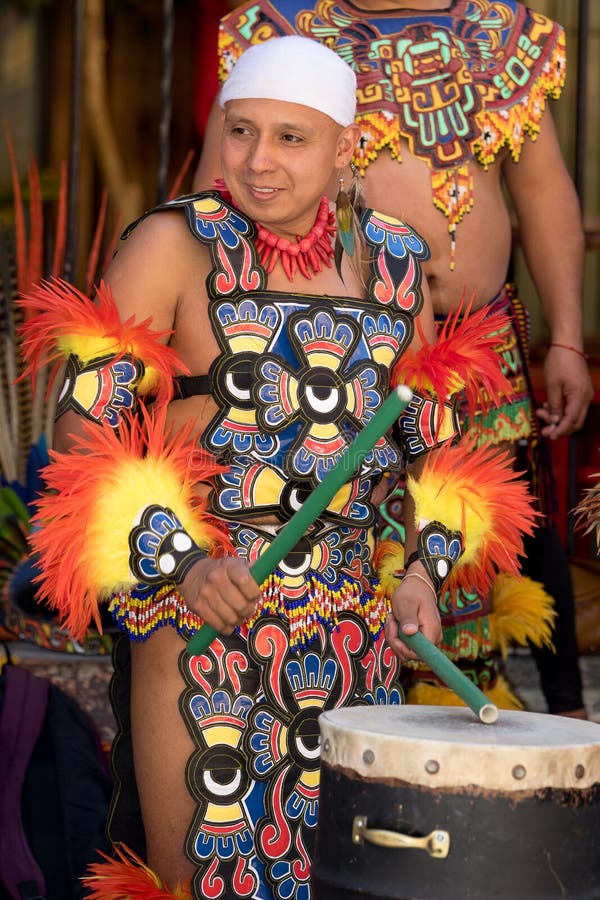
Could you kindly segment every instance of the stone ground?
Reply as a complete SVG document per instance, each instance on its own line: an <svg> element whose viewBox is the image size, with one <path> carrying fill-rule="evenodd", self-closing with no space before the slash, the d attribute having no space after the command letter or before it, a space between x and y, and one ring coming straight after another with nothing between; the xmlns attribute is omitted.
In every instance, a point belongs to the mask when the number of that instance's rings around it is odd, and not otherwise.
<svg viewBox="0 0 600 900"><path fill-rule="evenodd" d="M72 655L41 650L35 646L20 642L10 643L11 652L15 661L27 665L38 674L48 677L73 696L82 705L95 721L104 744L108 746L114 735L115 723L108 699L108 688L112 667L110 657L76 657ZM528 711L543 713L547 712L545 701L539 686L539 678L534 660L528 650L519 648L511 650L506 662L506 676ZM600 723L600 654L581 655L580 662L584 687L584 698L590 719ZM0 648L0 664L3 655Z"/></svg>
<svg viewBox="0 0 600 900"><path fill-rule="evenodd" d="M535 663L529 651L521 648L510 651L506 664L506 674L514 689L528 710L535 712L547 712L545 701L539 686L539 679ZM580 665L584 688L584 700L589 718L600 723L600 654L587 654L580 656Z"/></svg>
<svg viewBox="0 0 600 900"><path fill-rule="evenodd" d="M77 656L73 654L45 650L27 642L15 641L7 644L14 664L27 666L35 675L47 678L72 697L94 721L104 748L108 748L114 736L116 726L109 700L109 684L112 671L111 655L99 656ZM0 646L0 664L4 663L5 655Z"/></svg>

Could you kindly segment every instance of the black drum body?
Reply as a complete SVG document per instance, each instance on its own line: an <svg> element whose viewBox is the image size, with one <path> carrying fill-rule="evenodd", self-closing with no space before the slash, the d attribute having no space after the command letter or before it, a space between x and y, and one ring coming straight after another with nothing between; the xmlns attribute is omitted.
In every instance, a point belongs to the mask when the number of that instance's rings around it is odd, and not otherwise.
<svg viewBox="0 0 600 900"><path fill-rule="evenodd" d="M502 711L495 725L482 725L468 709L418 706L378 707L337 710L321 715L321 762L320 807L312 872L313 900L555 900L600 900L600 724L532 713Z"/></svg>

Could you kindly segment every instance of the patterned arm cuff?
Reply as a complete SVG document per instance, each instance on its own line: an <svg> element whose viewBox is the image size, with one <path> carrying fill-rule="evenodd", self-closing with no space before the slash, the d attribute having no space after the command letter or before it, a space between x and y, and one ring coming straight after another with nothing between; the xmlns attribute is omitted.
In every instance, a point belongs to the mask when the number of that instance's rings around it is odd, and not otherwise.
<svg viewBox="0 0 600 900"><path fill-rule="evenodd" d="M145 508L138 524L131 531L129 537L130 556L129 564L132 574L141 582L135 589L116 593L110 603L109 610L119 629L127 633L130 639L144 642L158 629L166 626L173 627L186 641L202 626L202 620L188 608L183 597L177 589L194 563L209 556L207 552L199 548L183 527L176 515L169 508L154 504Z"/></svg>
<svg viewBox="0 0 600 900"><path fill-rule="evenodd" d="M58 415L70 407L93 421L106 422L114 427L120 412L134 407L135 396L152 396L159 405L167 404L174 397L173 376L178 373L190 373L173 349L164 342L171 332L152 330L150 318L137 323L133 317L123 322L108 285L103 282L97 287L95 302L63 279L53 279L34 286L29 294L20 297L18 303L24 314L24 322L19 328L25 365L23 377L31 377L33 385L38 369L50 365L50 381L54 381L63 363L68 361L65 385L62 389Z"/></svg>
<svg viewBox="0 0 600 900"><path fill-rule="evenodd" d="M440 595L444 583L463 552L462 536L460 532L450 530L438 521L430 521L419 533L417 539L417 556L422 563L435 588L436 594ZM407 567L414 558L408 558Z"/></svg>
<svg viewBox="0 0 600 900"><path fill-rule="evenodd" d="M170 509L155 504L146 507L141 516L139 524L132 529L129 536L129 545L130 549L129 564L131 572L141 582L148 585L163 584L168 581L177 584L181 584L189 570L197 561L207 558L207 552L199 548L185 530L176 515Z"/></svg>
<svg viewBox="0 0 600 900"><path fill-rule="evenodd" d="M399 419L402 449L408 462L412 462L439 445L452 440L460 435L460 429L455 400L448 401L441 403L437 400L429 397L421 396L413 391L413 397Z"/></svg>
<svg viewBox="0 0 600 900"><path fill-rule="evenodd" d="M69 408L93 422L105 422L113 428L120 427L123 411L134 412L137 406L138 385L143 377L145 369L142 361L134 358L128 359L109 355L96 358L85 364L73 353L68 357L63 385L59 397L55 414L55 420L59 419Z"/></svg>

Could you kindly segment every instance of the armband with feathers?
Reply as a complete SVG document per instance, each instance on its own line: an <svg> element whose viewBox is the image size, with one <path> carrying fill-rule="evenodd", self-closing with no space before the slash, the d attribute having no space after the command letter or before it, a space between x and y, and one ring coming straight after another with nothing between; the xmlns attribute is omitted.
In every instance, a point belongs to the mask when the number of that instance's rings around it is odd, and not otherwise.
<svg viewBox="0 0 600 900"><path fill-rule="evenodd" d="M413 499L415 509L414 518L417 534L417 554L439 595L443 589L454 593L460 588L476 590L481 596L486 594L499 572L519 576L519 556L523 556L523 537L532 533L539 514L534 508L534 500L523 477L513 470L513 460L509 453L488 445L476 448L471 438L466 437L454 446L446 444L428 456L419 477L408 475L407 488ZM374 563L381 582L380 589L389 595L400 582L404 571L404 553L402 545L396 541L383 541L377 546Z"/></svg>
<svg viewBox="0 0 600 900"><path fill-rule="evenodd" d="M135 409L138 397L151 397L160 405L168 403L174 395L173 376L177 373L190 374L174 351L163 342L172 332L151 330L151 318L136 323L133 316L122 323L109 286L103 280L97 289L95 302L62 278L42 282L18 300L25 318L20 330L26 367L22 377L30 377L34 383L37 371L43 366L50 366L49 392L62 366L66 364L63 384L59 395L56 413L57 418L69 409L95 422L105 422L114 428L118 427L123 413Z"/></svg>
<svg viewBox="0 0 600 900"><path fill-rule="evenodd" d="M452 441L460 435L456 405L457 397L462 394L469 417L476 412L499 404L511 392L510 383L502 372L498 355L494 348L498 346L500 333L509 327L511 321L504 311L490 312L486 307L472 312L472 300L464 310L464 303L444 323L434 344L428 342L417 319L417 327L422 344L419 350L406 350L392 371L392 384L405 383L413 392L414 396L401 417L399 422L402 445L407 459L412 461L439 444Z"/></svg>
<svg viewBox="0 0 600 900"><path fill-rule="evenodd" d="M74 444L67 453L50 452L51 462L42 472L47 490L38 503L31 540L32 550L38 555L41 573L38 579L41 595L59 615L65 626L76 638L83 634L92 619L100 630L99 604L120 590L130 590L140 582L150 585L182 581L192 564L205 555L218 556L234 552L227 532L220 522L206 512L206 500L198 495L195 487L225 470L210 454L198 447L192 422L176 431L167 427L165 406L151 414L140 404L140 417L128 417L127 426L118 434L109 426L84 422L82 435L74 438Z"/></svg>

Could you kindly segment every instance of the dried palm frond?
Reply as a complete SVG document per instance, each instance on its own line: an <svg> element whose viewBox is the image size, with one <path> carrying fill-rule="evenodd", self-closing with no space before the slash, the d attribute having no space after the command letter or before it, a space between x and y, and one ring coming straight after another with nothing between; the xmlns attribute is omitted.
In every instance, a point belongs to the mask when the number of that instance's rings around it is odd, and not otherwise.
<svg viewBox="0 0 600 900"><path fill-rule="evenodd" d="M0 488L2 495L0 506L0 623L11 635L60 649L68 649L66 632L58 642L49 610L40 607L39 614L32 614L20 605L21 598L33 593L28 584L35 573L35 562L29 555L29 519L42 488L41 472L48 463L48 447L53 441L54 415L59 382L53 387L50 380L51 368L45 364L39 367L33 379L23 377L26 367L21 330L29 314L27 308L19 303L21 297L37 288L44 279L59 278L64 272L67 228L67 195L68 175L66 163L61 166L56 202L52 206L43 199L39 169L34 159L29 164L25 187L20 182L11 135L5 130L12 181L13 203L13 224L0 226L0 427ZM117 232L105 241L106 197L102 201L95 235L88 259L85 288L90 291L101 270L100 259L104 244L107 260L113 255ZM111 651L107 646L90 652Z"/></svg>
<svg viewBox="0 0 600 900"><path fill-rule="evenodd" d="M20 297L35 288L42 279L57 278L63 274L66 241L67 179L66 164L61 167L55 216L49 216L42 197L39 169L34 159L29 165L27 178L28 200L26 204L19 178L13 144L9 132L6 139L11 170L14 212L14 225L0 229L0 331L2 342L0 357L0 479L3 484L22 488L26 485L28 463L32 448L52 444L55 391L48 392L48 367L42 366L37 372L34 384L21 377L25 364L21 349L20 329L27 312L16 302ZM103 197L93 242L88 259L85 290L90 293L98 274L106 215L106 197ZM108 240L107 259L116 242L116 233Z"/></svg>
<svg viewBox="0 0 600 900"><path fill-rule="evenodd" d="M600 555L600 471L590 476L596 480L595 486L585 489L583 498L574 509L576 529L586 535L595 532L596 546L596 552Z"/></svg>

